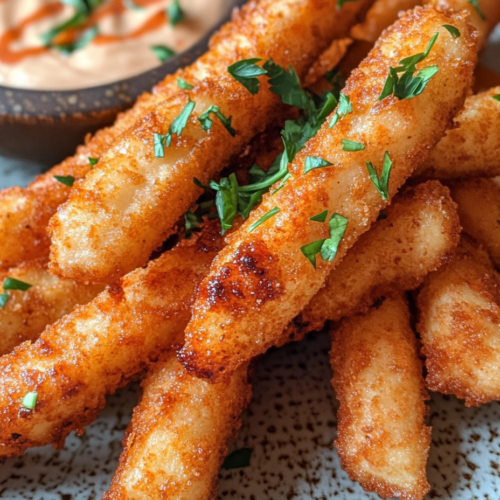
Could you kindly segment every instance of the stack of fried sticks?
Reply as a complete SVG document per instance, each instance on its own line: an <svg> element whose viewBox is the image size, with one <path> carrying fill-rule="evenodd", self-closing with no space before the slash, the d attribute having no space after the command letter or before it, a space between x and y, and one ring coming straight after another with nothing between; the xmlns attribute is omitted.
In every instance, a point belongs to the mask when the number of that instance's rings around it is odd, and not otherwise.
<svg viewBox="0 0 500 500"><path fill-rule="evenodd" d="M492 178L500 174L500 87L478 95L470 95L478 52L500 17L498 0L435 0L422 7L420 0L361 0L337 3L333 0L251 0L212 40L210 50L193 65L169 76L117 119L115 125L88 138L77 154L37 179L27 189L11 188L0 193L0 260L5 271L0 318L0 458L16 457L28 448L51 443L61 447L70 431L82 432L104 406L105 396L145 373L142 396L124 440L124 452L106 499L207 499L216 496L218 470L251 396L247 366L257 355L331 324L333 385L340 403L337 447L344 469L366 489L385 497L422 498L429 490L425 472L431 430L425 425L427 389L461 397L470 406L500 399L500 299L495 265L500 265L500 188ZM334 65L350 76L333 107L293 154L279 141L282 122L302 124L291 104L312 93L279 91L292 79L301 80L318 93L331 85ZM257 163L261 174L272 179L277 156L285 172L242 220L221 203L228 182L243 182ZM232 172L217 185L217 208L202 214L194 232L179 228L178 219L194 217L210 179ZM411 75L424 68L438 67L418 91L386 82L412 57ZM235 79L227 67L245 61L254 73ZM418 341L412 329L407 291L418 307ZM179 242L152 261L150 255L174 233ZM69 177L77 181L71 189L53 177ZM278 68L278 76L266 80L264 68ZM424 381L418 343L428 372Z"/></svg>

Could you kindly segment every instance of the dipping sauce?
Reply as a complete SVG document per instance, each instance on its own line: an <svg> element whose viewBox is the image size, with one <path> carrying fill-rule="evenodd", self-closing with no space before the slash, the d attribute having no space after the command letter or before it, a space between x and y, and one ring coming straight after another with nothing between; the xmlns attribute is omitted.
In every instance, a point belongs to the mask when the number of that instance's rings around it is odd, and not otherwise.
<svg viewBox="0 0 500 500"><path fill-rule="evenodd" d="M69 90L105 84L142 73L159 65L160 61L152 50L152 46L165 46L178 53L188 49L215 26L223 14L226 4L225 0L179 0L183 19L173 26L168 14L168 8L172 6L174 0L87 0L81 4L92 6L76 25L62 31L47 42L49 32L75 16L78 12L77 8L71 5L79 2L52 0L0 0L0 85L18 88L41 90Z"/></svg>

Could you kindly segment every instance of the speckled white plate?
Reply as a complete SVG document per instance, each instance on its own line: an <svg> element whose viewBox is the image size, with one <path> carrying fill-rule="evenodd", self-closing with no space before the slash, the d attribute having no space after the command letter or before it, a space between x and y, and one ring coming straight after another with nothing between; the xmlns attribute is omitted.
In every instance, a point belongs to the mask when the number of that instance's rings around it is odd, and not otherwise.
<svg viewBox="0 0 500 500"><path fill-rule="evenodd" d="M331 374L328 357L329 339L326 334L315 334L298 344L289 345L280 350L272 350L257 362L254 381L254 399L244 418L244 426L233 448L249 447L254 449L249 468L221 472L219 499L268 500L324 500L328 499L375 500L378 496L366 493L342 471L333 444L336 434L336 401L330 384ZM14 500L98 500L110 483L121 449L121 440L137 398L137 386L132 386L109 398L107 407L82 437L70 436L63 451L55 451L49 447L29 451L21 458L0 465L0 498ZM428 466L428 475L432 488L429 498L461 500L500 500L500 403L494 403L475 409L467 409L455 398L433 395L430 405L430 423L432 427L432 444ZM0 187L14 184L25 185L38 167L31 165L26 169L0 158ZM500 71L500 26L483 56L483 63Z"/></svg>

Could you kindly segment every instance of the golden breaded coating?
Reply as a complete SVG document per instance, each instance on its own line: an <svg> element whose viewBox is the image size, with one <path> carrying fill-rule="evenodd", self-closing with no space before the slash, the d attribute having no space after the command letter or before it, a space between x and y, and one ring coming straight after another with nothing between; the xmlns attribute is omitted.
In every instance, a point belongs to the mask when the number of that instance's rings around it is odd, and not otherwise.
<svg viewBox="0 0 500 500"><path fill-rule="evenodd" d="M223 26L212 38L209 45L209 50L192 65L178 70L175 74L169 75L153 89L152 93L147 92L140 96L132 108L118 116L113 126L102 129L92 136L88 135L84 144L79 147L74 155L39 177L25 189L14 187L0 191L0 240L5 243L0 247L0 267L11 267L24 261L43 257L49 254L50 240L46 231L49 220L54 214L60 204L67 200L70 189L54 179L54 175L63 176L71 175L78 181L88 173L90 166L88 158L100 158L118 138L138 121L143 119L161 102L180 92L176 82L178 76L194 85L204 80L209 73L216 72L223 75L233 60L228 60L228 54L239 54L238 45L249 36L251 16L262 16L262 10L258 8L261 3L264 9L269 2L252 2L249 6L234 12L232 21ZM340 36L346 36L350 27L364 11L372 0L363 0L343 7L342 14L345 24L338 28L343 30ZM320 0L324 2L332 2L335 0Z"/></svg>
<svg viewBox="0 0 500 500"><path fill-rule="evenodd" d="M103 500L207 500L216 498L218 471L227 453L227 440L234 436L241 426L241 413L251 400L251 387L247 379L247 369L243 367L234 374L227 383L212 384L189 375L177 361L173 353L153 366L143 385L144 391L140 404L135 408L133 416L123 441L124 449L120 458L120 464L114 477L109 491L103 495Z"/></svg>
<svg viewBox="0 0 500 500"><path fill-rule="evenodd" d="M12 354L0 357L0 458L19 455L27 448L51 443L60 446L71 431L81 429L93 421L105 403L105 397L135 377L160 355L162 351L182 342L183 331L188 321L195 287L207 272L211 261L221 246L217 223L213 229L202 232L197 240L184 240L176 247L148 265L146 269L139 269L124 278L119 286L108 288L87 305L78 307L70 314L46 329L35 343L26 342L14 350ZM37 392L37 403L33 411L22 406L23 397L30 392Z"/></svg>
<svg viewBox="0 0 500 500"><path fill-rule="evenodd" d="M463 230L485 247L494 263L497 268L500 268L500 187L495 179L480 179L463 180L452 184L450 189L452 196L458 207L458 212Z"/></svg>
<svg viewBox="0 0 500 500"><path fill-rule="evenodd" d="M449 180L464 177L492 177L500 175L500 102L491 97L500 93L500 87L495 87L483 93L469 97L466 101L464 109L456 116L454 125L431 152L427 160L420 165L415 174L415 178L434 178L442 180Z"/></svg>
<svg viewBox="0 0 500 500"><path fill-rule="evenodd" d="M373 162L380 170L387 151L393 163L389 185L389 201L449 126L454 115L462 106L469 88L476 59L475 37L462 15L439 12L433 9L416 8L387 30L370 54L350 77L343 92L350 97L353 111L328 129L332 114L315 137L309 141L290 167L292 177L275 195L268 195L242 226L228 238L229 243L213 263L210 274L201 284L193 310L193 316L186 330L186 342L178 357L186 368L199 376L217 380L278 342L284 328L305 306L322 286L329 272L335 268L348 250L376 219L380 210L387 205L369 178L365 162ZM390 66L395 67L403 58L424 52L431 38L437 32L439 36L423 67L438 64L439 70L421 94L414 98L399 100L393 96L379 100ZM349 220L334 261L327 262L318 256L316 270L300 249L311 243L329 238L329 226L309 219L327 210L330 216L336 213ZM310 156L323 159L333 166L314 169L304 174L305 160ZM342 151L341 139L363 142L366 150L354 152ZM460 38L453 39L442 24L455 24L463 34ZM251 232L249 228L272 210L275 214Z"/></svg>
<svg viewBox="0 0 500 500"><path fill-rule="evenodd" d="M384 212L387 218L377 221L368 232L361 236L336 269L329 274L324 285L305 308L287 327L285 337L297 339L302 337L311 330L320 330L328 320L337 321L342 318L367 311L375 301L387 293L396 290L403 292L417 287L423 280L427 274L446 262L457 246L460 235L460 226L455 205L450 197L449 190L436 181L430 181L413 188L407 188L400 194L395 197L393 202Z"/></svg>
<svg viewBox="0 0 500 500"><path fill-rule="evenodd" d="M500 3L496 0L478 0L475 2L471 0L424 0L426 4L443 10L450 9L457 11L467 11L470 16L468 20L471 25L478 31L480 45L485 44L489 34L500 21ZM477 3L477 8L475 4Z"/></svg>
<svg viewBox="0 0 500 500"><path fill-rule="evenodd" d="M430 390L447 394L452 394L461 399L465 399L466 406L477 406L492 401L500 400L500 277L494 269L484 249L477 248L463 240L455 257L451 262L427 277L418 296L419 322L417 327L422 339L425 362L428 374L426 380L427 386Z"/></svg>
<svg viewBox="0 0 500 500"><path fill-rule="evenodd" d="M75 306L85 304L92 300L97 294L103 290L103 286L97 285L87 285L59 279L48 272L46 260L37 260L24 263L1 274L0 278L2 283L7 276L32 285L27 291L17 291L11 290L3 292L9 294L9 298L5 306L0 309L0 356L10 352L21 343L27 340L35 341L45 328L73 310Z"/></svg>
<svg viewBox="0 0 500 500"><path fill-rule="evenodd" d="M404 500L421 500L430 490L426 475L426 466L431 438L431 429L425 425L427 393L425 389L415 336L410 326L410 314L404 299L400 295L395 298L386 299L379 308L375 308L363 316L356 316L343 320L337 329L332 332L331 362L334 374L332 382L339 403L336 447L340 456L342 468L367 491L375 492L384 498L398 497Z"/></svg>
<svg viewBox="0 0 500 500"><path fill-rule="evenodd" d="M376 0L372 6L368 11L364 20L360 23L354 26L351 30L350 35L353 39L368 42L375 43L385 29L396 21L399 13L423 4L423 0Z"/></svg>
<svg viewBox="0 0 500 500"><path fill-rule="evenodd" d="M347 4L338 11L333 0L261 0L249 3L243 11L238 40L229 38L216 66L206 66L203 80L190 91L183 91L158 105L153 112L123 135L101 158L100 162L72 191L69 199L51 220L49 231L52 236L51 257L51 270L61 276L79 281L112 283L126 273L147 262L150 254L169 234L176 221L196 200L202 191L193 182L194 176L205 183L226 165L254 135L264 130L283 106L279 97L270 91L268 83L263 81L260 92L253 95L227 73L227 66L240 60L257 57L266 60L270 58L284 67L293 66L300 78L304 77L310 66L331 41L348 28L350 16L372 0ZM196 105L181 136L175 135L170 146L164 148L164 157L155 157L154 134L167 134L173 122L182 112L190 99ZM198 118L215 104L225 117L231 117L236 136L232 137L220 120L214 117L210 131L202 130Z"/></svg>

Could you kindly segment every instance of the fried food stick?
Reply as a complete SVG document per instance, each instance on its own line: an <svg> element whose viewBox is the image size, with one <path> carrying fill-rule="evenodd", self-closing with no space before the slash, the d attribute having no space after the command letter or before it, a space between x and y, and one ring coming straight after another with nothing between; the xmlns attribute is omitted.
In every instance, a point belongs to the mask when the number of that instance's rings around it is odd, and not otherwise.
<svg viewBox="0 0 500 500"><path fill-rule="evenodd" d="M279 97L270 91L267 82L262 82L260 92L254 95L227 73L227 66L249 58L272 59L283 67L293 66L299 77L303 77L311 65L330 41L345 31L349 16L343 16L344 8L337 10L332 0L260 0L245 7L237 44L232 43L221 57L224 61L223 71L220 64L214 68L206 66L204 79L191 90L182 92L158 105L152 113L129 130L102 156L98 165L72 191L68 201L50 221L49 231L52 236L51 257L51 270L60 276L81 281L112 283L126 273L147 262L150 254L168 235L177 219L194 203L202 191L193 182L194 176L205 183L226 165L254 135L264 130L283 105ZM160 158L154 143L154 134L167 135L174 121L190 102L194 102L195 108L180 136L176 134L170 147L164 146ZM232 116L233 138L221 120L213 115L209 132L202 129L199 118L213 106L219 107L224 119ZM356 2L355 12L372 0Z"/></svg>
<svg viewBox="0 0 500 500"><path fill-rule="evenodd" d="M404 500L421 500L430 489L426 477L426 467L432 431L425 424L427 409L424 401L428 398L422 374L422 364L419 358L415 336L410 326L410 314L405 300L399 295L394 298L387 298L379 308L374 308L363 316L356 316L343 320L337 329L332 330L331 362L334 374L332 382L339 403L336 447L340 456L342 468L367 491L375 492L384 498L398 497Z"/></svg>
<svg viewBox="0 0 500 500"><path fill-rule="evenodd" d="M59 279L48 272L45 259L26 262L1 274L1 283L8 277L16 279L32 286L27 291L3 291L9 295L6 305L0 309L0 356L10 352L18 345L26 340L35 341L48 325L51 324L72 311L75 306L85 304L91 301L104 287L97 285L87 285Z"/></svg>
<svg viewBox="0 0 500 500"><path fill-rule="evenodd" d="M247 380L247 368L243 367L234 373L227 383L211 384L188 374L172 353L152 367L143 384L144 390L141 401L136 408L123 441L124 447L118 468L108 492L104 494L103 500L169 500L178 499L203 500L216 498L218 470L227 453L227 440L234 436L241 426L241 413L251 400L251 387Z"/></svg>
<svg viewBox="0 0 500 500"><path fill-rule="evenodd" d="M500 277L494 269L486 252L482 249L476 247L463 237L455 258L449 263L427 277L418 295L417 302L419 313L418 331L421 335L427 371L426 385L430 390L446 394L452 394L465 401L465 406L477 406L500 398Z"/></svg>
<svg viewBox="0 0 500 500"><path fill-rule="evenodd" d="M468 98L462 112L457 115L454 126L448 130L446 134L431 152L428 159L421 164L415 173L415 178L435 178L443 180L457 179L463 177L492 177L500 175L500 102L492 98L500 92L500 87L496 87L487 91Z"/></svg>
<svg viewBox="0 0 500 500"><path fill-rule="evenodd" d="M367 311L377 300L387 293L397 291L403 292L415 288L422 282L426 275L446 262L453 253L458 243L461 229L456 210L456 206L450 198L449 190L436 181L430 181L413 188L406 188L382 214L387 218L377 221L357 242L334 271L327 278L325 284L306 307L289 325L286 330L285 338L301 339L309 331L322 329L327 320L337 321L342 318Z"/></svg>
<svg viewBox="0 0 500 500"><path fill-rule="evenodd" d="M208 225L203 230L194 246L185 241L153 262L144 270L136 271L124 280L122 287L105 291L92 302L46 330L39 341L31 345L25 344L15 353L0 360L0 415L12 415L10 423L4 427L0 426L0 442L7 443L3 454L17 455L28 447L61 442L67 434L90 423L104 404L104 396L114 391L136 375L167 346L182 342L182 333L189 320L195 287L208 272L211 260L222 245L217 226ZM410 285L421 279L421 273L434 268L456 242L457 218L445 188L434 180L416 188L408 188L396 198L388 211L388 219L376 223L371 229L372 237L364 236L352 250L358 256L348 272L343 272L343 264L332 273L345 281L331 290L348 290L352 272L371 277L373 295L364 294L365 289L358 286L358 294L352 292L350 305L342 310L350 314L366 310L369 300L378 298L389 289L384 282L384 272L391 274L384 259L371 258L372 252L380 254L380 243L390 248L398 245L397 238L402 238L401 255L394 253L392 277L398 280L397 286ZM17 419L21 395L33 389L38 390L40 403L36 408L36 413L25 419ZM280 338L278 345L302 338L310 328L300 327L295 321ZM38 386L24 382L26 375L41 380L49 371L54 377ZM69 346L66 352L62 347L47 360L45 354L47 346ZM38 426L45 428L43 434L33 436L33 429ZM32 436L24 441L10 439L11 435ZM439 233L443 230L450 230L441 246ZM411 265L405 259L405 250L410 251L414 261ZM67 394L69 387L81 387L78 392ZM316 317L315 321L323 325L327 318ZM98 361L104 357L109 371ZM311 301L319 300L324 289ZM8 394L18 394L19 398L9 398ZM61 411L61 400L67 401ZM415 213L410 220L409 210ZM381 280L380 287L376 283L377 278ZM346 260L351 263L348 253Z"/></svg>
<svg viewBox="0 0 500 500"><path fill-rule="evenodd" d="M113 126L102 129L92 136L87 136L85 143L79 147L74 155L40 176L25 189L14 187L0 191L0 239L3 243L0 249L0 266L6 268L28 260L49 256L50 239L46 232L47 224L59 205L67 200L70 189L56 180L53 175L72 176L77 180L83 179L90 169L89 157L99 159L116 140L139 120L143 119L161 102L181 92L177 84L178 76L193 85L201 83L210 73L225 74L228 65L234 62L232 58L241 55L240 45L243 39L247 40L254 24L262 20L263 9L268 9L270 4L281 3L262 0L246 7L234 14L232 21L228 23L211 39L209 51L189 67L178 70L175 74L169 75L153 89L153 93L144 93L130 110L120 114ZM365 0L344 5L340 13L345 24L338 27L347 33L350 27L369 4L371 0ZM261 34L258 38L264 45L273 43L273 36L266 40ZM278 14L271 21L283 26ZM263 25L255 30L256 33L265 29ZM333 0L323 0L323 5ZM334 12L334 7L330 6L330 10ZM270 7L275 12L279 9ZM271 34L277 30L270 30ZM340 35L345 36L342 30Z"/></svg>
<svg viewBox="0 0 500 500"><path fill-rule="evenodd" d="M425 3L439 9L445 10L450 9L457 11L467 11L469 14L468 22L478 31L480 45L483 47L490 33L500 21L500 3L496 0L479 0L476 2L469 0L426 0Z"/></svg>
<svg viewBox="0 0 500 500"><path fill-rule="evenodd" d="M195 288L208 271L209 265L222 244L218 224L207 227L196 240L185 240L143 269L138 269L123 279L120 285L108 288L87 305L78 307L70 314L46 329L35 343L26 342L0 360L0 458L16 456L28 448L52 443L60 447L71 430L80 430L94 420L105 403L105 397L134 378L165 350L181 343L184 329L188 321ZM23 397L30 392L37 392L37 401L34 411L22 406Z"/></svg>
<svg viewBox="0 0 500 500"><path fill-rule="evenodd" d="M500 188L496 180L490 179L471 179L453 183L450 189L454 200L458 206L458 213L460 218L460 222L465 232L471 236L481 244L488 252L496 267L500 269Z"/></svg>
<svg viewBox="0 0 500 500"><path fill-rule="evenodd" d="M284 328L307 304L322 286L327 276L343 258L346 252L377 218L379 211L387 205L369 178L365 162L372 162L380 169L387 151L392 161L388 200L393 196L444 132L463 103L470 85L476 57L475 37L461 14L447 14L431 9L418 8L403 17L385 32L368 57L350 77L344 90L354 109L332 128L328 128L332 115L314 138L309 141L290 168L292 178L276 194L267 196L240 229L231 235L229 243L213 263L209 276L201 283L193 310L193 316L186 330L186 342L178 357L187 369L199 376L217 381L247 361L275 344ZM390 66L396 67L403 58L423 52L436 31L440 35L424 66L438 64L439 70L422 93L415 98L400 100L392 96L379 101ZM335 213L348 219L347 229L332 263L324 261L317 255L316 270L301 251L307 245L330 237L329 226L309 219L326 210L331 218ZM320 158L333 166L314 169L303 175L306 157ZM364 143L366 150L355 152L342 151L342 138ZM442 24L454 24L463 35L456 40L443 28ZM251 225L261 222L252 232ZM262 222L262 217L275 215ZM446 84L451 78L454 86Z"/></svg>

